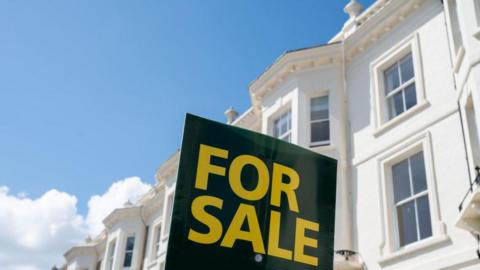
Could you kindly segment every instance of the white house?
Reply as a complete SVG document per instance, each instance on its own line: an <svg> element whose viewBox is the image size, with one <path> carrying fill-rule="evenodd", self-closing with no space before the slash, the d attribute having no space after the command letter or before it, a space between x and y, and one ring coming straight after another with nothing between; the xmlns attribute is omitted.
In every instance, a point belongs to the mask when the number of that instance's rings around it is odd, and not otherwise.
<svg viewBox="0 0 480 270"><path fill-rule="evenodd" d="M477 251L480 232L480 190L475 180L480 181L476 166L480 164L480 0L378 0L365 10L357 1L353 0L344 7L350 18L328 44L287 51L249 86L252 107L239 116L231 109L226 112L230 124L271 135L339 160L337 190L336 226L334 267L338 270L359 269L449 269L480 269L480 259ZM120 269L163 269L168 238L179 153L175 153L156 173L156 186L138 202L113 211L104 221L105 231L94 239L67 251L65 269L101 270Z"/></svg>

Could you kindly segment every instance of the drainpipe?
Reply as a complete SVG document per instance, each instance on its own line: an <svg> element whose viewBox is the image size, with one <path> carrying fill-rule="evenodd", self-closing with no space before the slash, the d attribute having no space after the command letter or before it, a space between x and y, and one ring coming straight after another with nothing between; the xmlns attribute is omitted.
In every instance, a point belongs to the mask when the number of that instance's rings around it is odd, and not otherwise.
<svg viewBox="0 0 480 270"><path fill-rule="evenodd" d="M350 131L350 125L348 117L348 97L347 92L345 48L344 41L342 39L342 77L343 81L342 118L342 127L341 138L343 145L340 149L340 172L342 188L341 186L343 201L343 211L344 215L343 219L344 225L344 241L342 249L351 250L353 249L353 218L351 182L349 171L351 167L348 155L348 151L350 144L348 139L348 135Z"/></svg>

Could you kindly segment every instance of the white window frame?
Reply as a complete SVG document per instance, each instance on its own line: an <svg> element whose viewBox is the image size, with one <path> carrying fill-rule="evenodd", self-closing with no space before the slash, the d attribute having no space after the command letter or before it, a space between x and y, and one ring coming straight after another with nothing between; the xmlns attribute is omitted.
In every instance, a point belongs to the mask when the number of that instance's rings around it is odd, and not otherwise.
<svg viewBox="0 0 480 270"><path fill-rule="evenodd" d="M114 268L115 259L116 253L117 244L118 244L117 238L113 238L108 244L108 249L106 253L106 258L105 263L106 261L105 269L108 270L113 270Z"/></svg>
<svg viewBox="0 0 480 270"><path fill-rule="evenodd" d="M460 7L455 0L445 0L444 2L446 14L446 22L449 29L449 40L452 51L454 62L454 71L458 72L459 67L463 58L465 52L463 39L464 34L462 32L459 8ZM454 30L458 30L458 35L459 40L456 40ZM455 5L455 15L452 11L452 3L456 4ZM457 21L451 21L455 19Z"/></svg>
<svg viewBox="0 0 480 270"><path fill-rule="evenodd" d="M370 72L372 84L371 94L374 99L375 116L373 134L375 137L379 136L388 130L396 126L415 115L420 111L429 106L425 93L422 63L419 37L418 32L410 35L372 62L370 66ZM416 90L417 104L392 119L389 119L388 105L386 95L385 86L384 71L390 67L408 54L412 55L413 66L414 70L414 77Z"/></svg>
<svg viewBox="0 0 480 270"><path fill-rule="evenodd" d="M155 258L158 258L161 254L160 250L161 252L162 235L162 231L163 227L161 222L160 222L154 226L153 237L153 248L155 256Z"/></svg>
<svg viewBox="0 0 480 270"><path fill-rule="evenodd" d="M449 237L446 233L446 225L441 219L440 211L438 201L438 194L435 176L431 137L430 132L425 132L402 143L397 145L393 148L387 150L378 157L379 184L381 193L380 199L380 203L382 226L382 241L380 247L380 251L381 257L379 261L380 266L384 267L389 264L397 260L414 254L417 252L449 241ZM396 213L393 194L393 182L391 168L393 165L421 151L423 151L429 203L432 229L432 236L404 246L400 247Z"/></svg>
<svg viewBox="0 0 480 270"><path fill-rule="evenodd" d="M422 152L423 157L425 163L425 154L421 148L414 151L408 152L408 155L405 155L403 159L399 159L395 163L389 164L389 168L386 168L388 176L388 178L391 183L389 183L391 190L388 192L392 194L391 201L392 205L394 220L395 228L394 226L395 246L397 249L404 248L408 248L409 245L413 245L418 242L431 237L431 236L420 240L420 229L419 223L418 210L415 206L416 225L417 237L419 240L403 246L401 246L400 241L400 230L398 222L398 206L403 205L410 202L414 202L421 197L426 196L430 196L428 181L426 190L410 196L396 203L394 202L393 197L394 192L393 181L393 167L401 162L406 160L419 153ZM411 167L409 165L409 184L412 191L413 191L413 184L411 183L412 177ZM429 213L430 211L430 201L429 203ZM424 163L424 169L426 170L425 165ZM407 162L410 164L410 161Z"/></svg>
<svg viewBox="0 0 480 270"><path fill-rule="evenodd" d="M164 203L165 207L163 222L164 226L162 226L162 241L164 241L168 239L171 227L172 218L173 212L173 206L175 198L175 185L172 186L174 187L166 187Z"/></svg>
<svg viewBox="0 0 480 270"><path fill-rule="evenodd" d="M480 0L471 0L472 3L474 7L476 25L478 30L476 31L478 34L478 31L480 27ZM476 34L473 35L476 36Z"/></svg>
<svg viewBox="0 0 480 270"><path fill-rule="evenodd" d="M283 112L278 114L277 117L272 120L272 134L275 138L286 141L291 143L292 141L292 122L293 122L291 109L287 109L289 110L284 110ZM285 118L286 114L288 116L287 120L289 125L289 129L284 133L280 135L275 135L275 130L277 129L276 124L277 122L281 121L284 116ZM289 137L289 140L285 140L286 137Z"/></svg>
<svg viewBox="0 0 480 270"><path fill-rule="evenodd" d="M123 269L129 269L132 267L134 260L134 253L135 247L137 240L135 234L130 234L125 237L125 247L123 251L123 256L122 265ZM125 266L125 261L126 257L129 252L132 254L131 265L129 266ZM133 237L134 241L133 248L130 252L130 250L127 250L128 244L128 238L130 238Z"/></svg>
<svg viewBox="0 0 480 270"><path fill-rule="evenodd" d="M476 149L480 148L480 116L477 114L475 114L476 125L472 127L472 120L468 114L469 107L471 106L474 113L477 113L477 109L473 103L474 98L472 93L469 88L465 96L461 101L462 104L461 108L462 108L461 112L464 117L462 117L463 125L465 128L465 135L467 142L467 153L469 160L469 166L472 177L474 179L476 175L475 167L480 165L476 162L480 163L480 153L476 153L473 151L479 151ZM472 134L474 137L475 135L479 138L472 138ZM472 128L476 128L476 130L472 130Z"/></svg>
<svg viewBox="0 0 480 270"><path fill-rule="evenodd" d="M309 143L310 147L314 148L315 147L327 146L331 144L331 134L332 136L331 129L331 122L332 124L331 117L331 98L331 97L328 92L328 91L318 95L309 96L308 99L309 108L308 113L308 133ZM311 101L316 98L322 98L325 97L328 99L328 117L327 119L317 120L312 120L311 117ZM329 140L314 142L312 140L311 134L312 130L311 128L313 123L320 122L325 122L323 121L328 121L329 123L328 128L329 136Z"/></svg>

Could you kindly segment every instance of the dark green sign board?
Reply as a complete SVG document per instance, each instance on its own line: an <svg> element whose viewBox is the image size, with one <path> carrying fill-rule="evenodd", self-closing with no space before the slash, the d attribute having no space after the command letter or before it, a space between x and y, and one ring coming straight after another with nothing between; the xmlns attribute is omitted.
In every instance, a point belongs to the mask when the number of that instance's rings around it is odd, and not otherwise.
<svg viewBox="0 0 480 270"><path fill-rule="evenodd" d="M214 270L251 270L258 269L281 270L333 269L333 249L335 214L336 176L336 160L271 137L187 114L183 138L166 264L166 270L191 270L195 269Z"/></svg>

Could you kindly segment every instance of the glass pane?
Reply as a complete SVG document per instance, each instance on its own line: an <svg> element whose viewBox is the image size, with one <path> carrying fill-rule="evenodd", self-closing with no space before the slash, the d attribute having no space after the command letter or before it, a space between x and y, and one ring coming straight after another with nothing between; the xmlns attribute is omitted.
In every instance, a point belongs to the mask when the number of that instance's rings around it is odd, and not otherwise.
<svg viewBox="0 0 480 270"><path fill-rule="evenodd" d="M386 93L387 94L393 90L399 87L400 84L399 81L398 66L395 62L395 64L386 70L384 72L385 87Z"/></svg>
<svg viewBox="0 0 480 270"><path fill-rule="evenodd" d="M426 195L417 199L417 205L419 224L420 235L420 239L428 238L428 237L432 236L432 232L431 219L429 207L428 196Z"/></svg>
<svg viewBox="0 0 480 270"><path fill-rule="evenodd" d="M282 139L287 142L291 142L291 135L289 134Z"/></svg>
<svg viewBox="0 0 480 270"><path fill-rule="evenodd" d="M129 253L125 253L124 267L129 267L131 266L133 253L131 252L127 252Z"/></svg>
<svg viewBox="0 0 480 270"><path fill-rule="evenodd" d="M409 176L408 165L408 160L405 160L393 166L392 167L392 173L394 193L394 199L396 203L407 198L411 196L411 192Z"/></svg>
<svg viewBox="0 0 480 270"><path fill-rule="evenodd" d="M423 151L410 157L410 163L411 169L414 194L416 194L423 191L427 189L426 177L425 166L423 155Z"/></svg>
<svg viewBox="0 0 480 270"><path fill-rule="evenodd" d="M402 82L402 84L414 77L414 73L412 57L411 54L409 54L400 61L400 67Z"/></svg>
<svg viewBox="0 0 480 270"><path fill-rule="evenodd" d="M330 139L329 135L329 121L323 121L321 122L311 123L311 142L316 142L327 141Z"/></svg>
<svg viewBox="0 0 480 270"><path fill-rule="evenodd" d="M403 113L404 109L403 102L403 98L402 91L401 91L390 97L388 101L389 103L389 107L390 119L391 119L397 116L402 113Z"/></svg>
<svg viewBox="0 0 480 270"><path fill-rule="evenodd" d="M288 125L287 121L283 120L281 125L280 132L282 134L286 133L288 130Z"/></svg>
<svg viewBox="0 0 480 270"><path fill-rule="evenodd" d="M279 138L283 135L289 132L291 128L291 112L289 111L282 115L274 121L273 133L274 137Z"/></svg>
<svg viewBox="0 0 480 270"><path fill-rule="evenodd" d="M116 242L112 242L110 245L109 253L110 257L113 257L115 250L115 248Z"/></svg>
<svg viewBox="0 0 480 270"><path fill-rule="evenodd" d="M417 104L416 91L416 87L414 82L407 87L405 89L405 96L406 110L416 105Z"/></svg>
<svg viewBox="0 0 480 270"><path fill-rule="evenodd" d="M157 233L157 237L156 242L159 243L160 243L161 236L160 238L161 234L161 226L158 226Z"/></svg>
<svg viewBox="0 0 480 270"><path fill-rule="evenodd" d="M413 201L407 203L397 207L398 221L399 234L400 246L404 246L411 243L417 241L417 232L415 212L415 205Z"/></svg>
<svg viewBox="0 0 480 270"><path fill-rule="evenodd" d="M278 137L280 135L279 130L279 120L276 120L274 123L274 129L273 127L274 131L274 137Z"/></svg>
<svg viewBox="0 0 480 270"><path fill-rule="evenodd" d="M291 128L291 113L290 111L288 112L287 113L285 117L285 119L287 123L287 130L288 132Z"/></svg>
<svg viewBox="0 0 480 270"><path fill-rule="evenodd" d="M128 251L129 250L133 250L134 246L134 244L135 238L133 237L128 237L127 240L126 250Z"/></svg>
<svg viewBox="0 0 480 270"><path fill-rule="evenodd" d="M317 120L328 119L329 112L328 109L328 97L317 97L319 98L315 98L311 99L311 120Z"/></svg>

